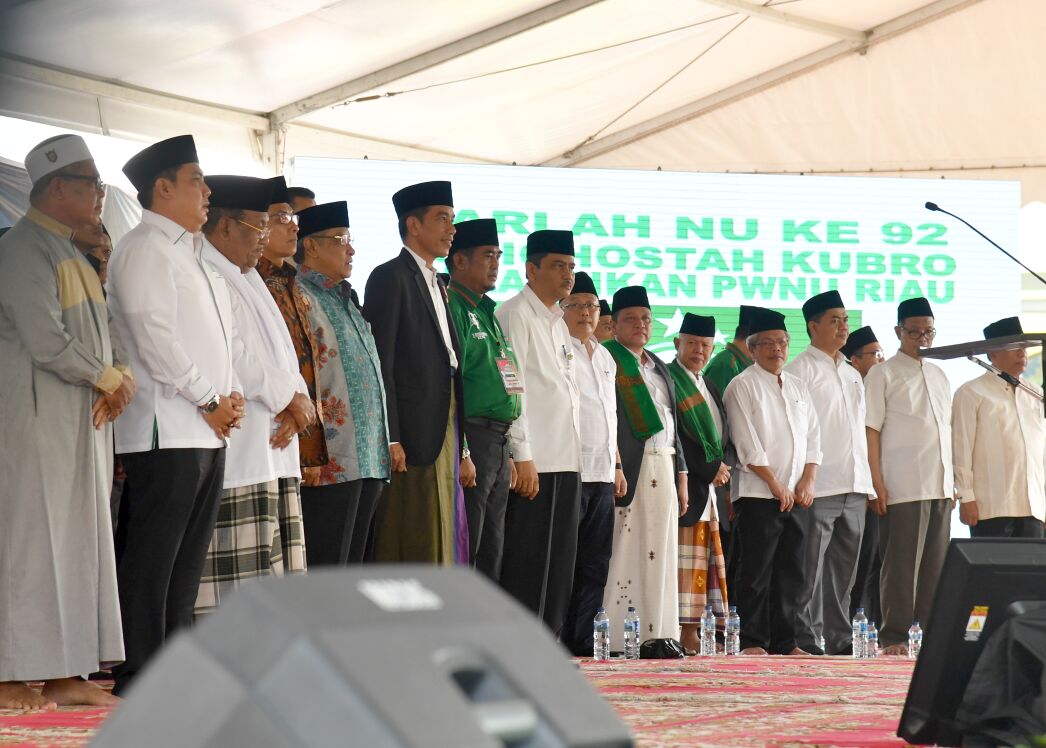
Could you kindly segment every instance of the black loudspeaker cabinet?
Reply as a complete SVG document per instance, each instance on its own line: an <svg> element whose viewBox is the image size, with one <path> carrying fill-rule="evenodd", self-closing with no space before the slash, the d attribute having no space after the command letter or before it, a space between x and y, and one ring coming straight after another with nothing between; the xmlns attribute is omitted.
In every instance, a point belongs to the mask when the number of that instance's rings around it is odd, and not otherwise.
<svg viewBox="0 0 1046 748"><path fill-rule="evenodd" d="M533 615L482 576L470 570L406 565L376 565L263 581L243 586L206 621L174 639L129 689L127 699L103 727L93 744L97 748L289 748L351 746L370 748L623 748L634 744L621 720L585 679L556 641Z"/></svg>

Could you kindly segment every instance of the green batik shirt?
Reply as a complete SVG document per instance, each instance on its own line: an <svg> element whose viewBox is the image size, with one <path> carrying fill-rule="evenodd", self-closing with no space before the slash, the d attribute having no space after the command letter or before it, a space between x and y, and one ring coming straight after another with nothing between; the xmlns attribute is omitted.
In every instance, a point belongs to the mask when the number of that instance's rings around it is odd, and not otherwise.
<svg viewBox="0 0 1046 748"><path fill-rule="evenodd" d="M499 359L508 359L518 374L518 364L500 325L494 315L495 302L487 296L480 296L452 280L449 285L448 294L450 314L458 334L461 350L460 372L462 372L466 418L484 418L510 424L521 414L521 395L508 393L498 365Z"/></svg>
<svg viewBox="0 0 1046 748"><path fill-rule="evenodd" d="M725 393L728 384L739 374L753 363L752 359L743 351L732 343L727 343L726 348L714 356L707 365L703 372L703 376L713 383L722 397Z"/></svg>

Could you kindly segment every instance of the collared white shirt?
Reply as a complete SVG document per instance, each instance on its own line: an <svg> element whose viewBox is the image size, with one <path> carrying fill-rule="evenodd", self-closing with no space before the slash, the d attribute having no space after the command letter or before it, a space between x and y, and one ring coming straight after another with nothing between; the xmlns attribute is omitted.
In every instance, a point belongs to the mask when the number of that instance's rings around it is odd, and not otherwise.
<svg viewBox="0 0 1046 748"><path fill-rule="evenodd" d="M705 378L702 374L696 374L685 366L681 360L676 362L682 367L705 400L710 410L717 433L721 440L723 432L723 425L722 416L716 402L707 386ZM709 499L699 521L707 521L711 519L716 500L716 492L713 484L708 485Z"/></svg>
<svg viewBox="0 0 1046 748"><path fill-rule="evenodd" d="M757 362L734 378L728 386L724 398L732 439L738 458L738 468L731 473L731 498L774 498L767 483L749 469L749 465L768 467L780 483L793 490L802 476L806 464L821 464L822 458L819 422L804 382L785 370L778 376L765 370Z"/></svg>
<svg viewBox="0 0 1046 748"><path fill-rule="evenodd" d="M258 484L285 477L300 477L299 454L297 435L285 449L273 448L269 442L277 427L275 416L284 409L297 392L309 394L298 369L296 356L284 321L263 281L254 268L245 274L204 237L203 256L225 279L229 288L233 316L235 321L234 366L247 405L239 428L232 431L227 452L223 488L228 489Z"/></svg>
<svg viewBox="0 0 1046 748"><path fill-rule="evenodd" d="M979 519L999 517L1033 517L1046 521L1046 486L1043 479L1046 466L1046 425L1042 403L1023 390L1013 388L992 372L964 384L957 390L952 405L952 429L955 487L956 496L964 503L976 501ZM1022 380L1040 393L1040 389L1029 382Z"/></svg>
<svg viewBox="0 0 1046 748"><path fill-rule="evenodd" d="M870 370L865 378L866 400L866 425L880 432L881 453L880 462L883 479L888 489L888 505L924 500L951 498L953 494L953 476L951 422L951 392L948 380L942 369L927 361L919 360L900 352Z"/></svg>
<svg viewBox="0 0 1046 748"><path fill-rule="evenodd" d="M617 415L615 386L616 364L611 354L594 337L590 337L586 344L575 338L571 338L574 352L575 371L580 400L581 472L581 482L614 483L617 448Z"/></svg>
<svg viewBox="0 0 1046 748"><path fill-rule="evenodd" d="M641 374L649 390L664 428L650 437L645 444L645 449L674 449L675 443L675 404L668 384L655 366L653 358L644 352L637 357Z"/></svg>
<svg viewBox="0 0 1046 748"><path fill-rule="evenodd" d="M223 444L203 418L198 407L217 394L224 396L241 389L232 364L233 319L228 289L222 276L201 258L202 236L193 235L169 219L146 209L140 222L117 243L110 260L107 285L109 306L138 385L136 395L115 422L115 443L118 454L151 450L155 439L159 448L221 448Z"/></svg>
<svg viewBox="0 0 1046 748"><path fill-rule="evenodd" d="M560 308L547 308L528 285L518 294L500 305L495 314L511 344L519 366L524 393L521 398L521 413L508 432L511 452L516 461L533 460L538 472L579 472L581 460L580 417L580 398L575 376L575 354L569 333Z"/></svg>
<svg viewBox="0 0 1046 748"><path fill-rule="evenodd" d="M457 358L453 345L450 330L450 323L448 319L448 310L445 302L444 293L440 288L436 270L428 265L425 260L408 247L404 247L417 263L426 282L432 301L441 333L448 352L451 367L457 370L458 364Z"/></svg>
<svg viewBox="0 0 1046 748"><path fill-rule="evenodd" d="M815 498L853 493L870 495L874 493L867 453L865 389L860 374L840 355L833 358L821 350L811 345L786 365L785 370L797 376L806 386L819 421L823 460L817 472Z"/></svg>

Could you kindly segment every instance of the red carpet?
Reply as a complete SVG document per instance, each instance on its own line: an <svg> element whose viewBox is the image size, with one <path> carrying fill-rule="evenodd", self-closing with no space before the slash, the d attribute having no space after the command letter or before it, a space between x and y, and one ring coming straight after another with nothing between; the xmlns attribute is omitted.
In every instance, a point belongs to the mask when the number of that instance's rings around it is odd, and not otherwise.
<svg viewBox="0 0 1046 748"><path fill-rule="evenodd" d="M602 664L583 661L582 670L632 729L638 748L689 748L693 746L833 746L860 748L906 745L895 734L914 663L902 658L882 658L872 661L855 661L849 658L719 657L713 659L691 658L684 661L637 661ZM85 746L106 717L107 709L65 708L53 713L25 715L0 710L0 746L28 748Z"/></svg>

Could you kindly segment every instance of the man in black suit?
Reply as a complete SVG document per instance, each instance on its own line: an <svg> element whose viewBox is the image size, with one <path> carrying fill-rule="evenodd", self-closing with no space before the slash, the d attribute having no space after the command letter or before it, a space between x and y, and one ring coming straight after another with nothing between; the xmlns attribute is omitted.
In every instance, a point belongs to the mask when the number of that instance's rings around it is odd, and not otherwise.
<svg viewBox="0 0 1046 748"><path fill-rule="evenodd" d="M724 550L720 529L721 507L717 500L716 488L728 485L731 473L725 453L728 448L728 426L721 395L716 386L701 374L714 349L716 326L714 317L687 313L674 343L677 356L668 366L676 387L676 402L679 415L682 448L688 471L688 509L679 521L679 613L682 632L680 641L688 651L699 650L698 626L706 604L712 604L718 615L724 613L728 602Z"/></svg>
<svg viewBox="0 0 1046 748"><path fill-rule="evenodd" d="M677 550L678 518L687 510L687 470L681 443L674 382L665 364L644 347L650 340L653 320L645 287L632 286L619 289L613 297L612 313L616 339L604 343L617 364L616 383L618 448L627 485L626 495L616 500L613 551L603 604L612 620L622 620L629 606L636 606L642 622L642 638L679 638ZM621 633L611 627L611 649L622 649Z"/></svg>
<svg viewBox="0 0 1046 748"><path fill-rule="evenodd" d="M387 403L392 477L377 508L374 527L373 560L383 562L425 562L448 565L468 562L468 534L461 486L475 485L475 469L461 438L463 396L458 365L461 353L456 332L448 313L446 288L433 266L434 259L447 256L455 233L451 184L445 180L411 185L392 196L404 247L397 257L375 268L366 283L364 317L370 322L380 360Z"/></svg>

